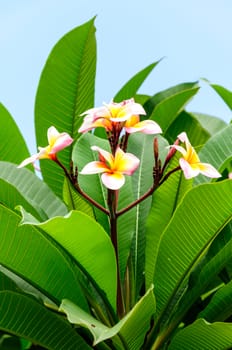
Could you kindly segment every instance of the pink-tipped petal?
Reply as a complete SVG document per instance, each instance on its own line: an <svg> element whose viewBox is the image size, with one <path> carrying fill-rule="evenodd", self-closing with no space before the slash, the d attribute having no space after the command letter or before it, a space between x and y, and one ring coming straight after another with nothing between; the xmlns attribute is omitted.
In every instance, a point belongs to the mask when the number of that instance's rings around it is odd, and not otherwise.
<svg viewBox="0 0 232 350"><path fill-rule="evenodd" d="M59 136L60 134L54 126L52 126L48 128L47 133L47 137L49 145L55 144L54 143Z"/></svg>
<svg viewBox="0 0 232 350"><path fill-rule="evenodd" d="M211 164L205 163L201 163L199 164L200 172L200 173L208 177L213 178L217 178L221 177L221 175Z"/></svg>
<svg viewBox="0 0 232 350"><path fill-rule="evenodd" d="M80 174L86 175L91 174L96 174L106 172L110 171L109 170L104 164L104 163L98 161L94 161L85 165Z"/></svg>
<svg viewBox="0 0 232 350"><path fill-rule="evenodd" d="M73 140L68 133L64 132L58 135L60 136L58 137L51 148L51 152L49 153L54 153L54 154L62 150L70 145L73 141Z"/></svg>
<svg viewBox="0 0 232 350"><path fill-rule="evenodd" d="M184 143L190 143L187 135L186 132L183 132L181 133L177 136L180 141Z"/></svg>
<svg viewBox="0 0 232 350"><path fill-rule="evenodd" d="M117 170L118 171L122 173L127 175L131 175L135 172L139 165L140 161L136 156L130 153L125 153L119 148L118 148L115 155L115 161L114 165Z"/></svg>
<svg viewBox="0 0 232 350"><path fill-rule="evenodd" d="M178 151L184 156L186 156L187 152L182 146L176 145L175 144L168 147L174 148Z"/></svg>
<svg viewBox="0 0 232 350"><path fill-rule="evenodd" d="M114 160L112 154L107 151L106 151L101 148L97 146L92 146L91 149L98 152L110 166L112 165Z"/></svg>
<svg viewBox="0 0 232 350"><path fill-rule="evenodd" d="M125 127L127 133L131 133L140 132L147 134L157 134L162 133L162 130L159 125L155 122L151 120L146 120L136 124L131 127Z"/></svg>
<svg viewBox="0 0 232 350"><path fill-rule="evenodd" d="M18 165L17 168L21 168L24 167L29 164L34 163L38 158L39 160L39 152L38 154L32 155L32 156L27 158Z"/></svg>
<svg viewBox="0 0 232 350"><path fill-rule="evenodd" d="M121 188L124 184L125 182L125 178L122 174L118 173L103 173L101 176L102 181L104 185L108 188L113 190L117 190Z"/></svg>
<svg viewBox="0 0 232 350"><path fill-rule="evenodd" d="M180 166L183 171L184 175L186 179L190 179L198 175L200 172L199 168L195 168L191 167L191 166L184 158L180 158L179 162Z"/></svg>

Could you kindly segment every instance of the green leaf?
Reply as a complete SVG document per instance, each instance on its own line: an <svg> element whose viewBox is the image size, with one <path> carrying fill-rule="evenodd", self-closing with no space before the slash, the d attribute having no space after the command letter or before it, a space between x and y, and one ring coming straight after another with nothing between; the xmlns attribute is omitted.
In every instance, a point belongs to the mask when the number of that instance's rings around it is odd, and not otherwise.
<svg viewBox="0 0 232 350"><path fill-rule="evenodd" d="M146 250L145 271L146 285L148 288L153 281L158 249L160 240L165 229L172 217L175 211L177 206L186 192L192 188L192 181L185 179L182 172L178 171L170 176L154 193L152 197L152 201L151 208L147 221L146 226ZM167 170L167 172L172 169L178 166L178 161L176 155L171 161Z"/></svg>
<svg viewBox="0 0 232 350"><path fill-rule="evenodd" d="M186 111L182 111L177 117L171 125L170 125L165 134L170 144L172 144L176 141L177 137L180 133L184 131L186 132L191 143L196 149L198 151L209 138L210 136L209 132L204 128L202 126L192 113L187 113Z"/></svg>
<svg viewBox="0 0 232 350"><path fill-rule="evenodd" d="M191 115L195 115L193 116L199 121L202 126L211 136L220 131L227 126L227 123L221 119L213 116L200 113L192 113L191 111Z"/></svg>
<svg viewBox="0 0 232 350"><path fill-rule="evenodd" d="M42 234L39 228L28 225L19 226L21 218L14 212L0 205L0 263L8 269L12 271L17 275L22 277L33 286L38 289L51 300L59 303L63 298L67 297L72 300L85 309L89 309L78 282L78 272L68 258L67 254L61 249L50 239Z"/></svg>
<svg viewBox="0 0 232 350"><path fill-rule="evenodd" d="M114 309L116 305L116 263L114 250L109 237L99 224L88 216L81 212L73 211L65 217L58 217L37 225L44 232L45 232L63 247L72 256L79 266L87 272L106 295Z"/></svg>
<svg viewBox="0 0 232 350"><path fill-rule="evenodd" d="M69 182L66 178L64 182L63 195L64 201L68 207L70 211L72 210L76 210L81 211L85 213L91 217L94 218L94 212L92 206L74 189L70 182Z"/></svg>
<svg viewBox="0 0 232 350"><path fill-rule="evenodd" d="M44 146L47 144L46 131L51 125L55 125L59 132L68 132L75 140L78 136L78 129L83 120L79 116L83 112L93 106L94 102L94 90L96 63L96 46L94 20L93 19L74 29L65 35L55 46L52 50L49 56L41 76L36 97L35 112L35 121L37 145ZM45 180L58 196L62 197L64 174L52 161L41 161L41 166L42 174ZM71 158L72 146L60 152L59 157L64 166L68 168Z"/></svg>
<svg viewBox="0 0 232 350"><path fill-rule="evenodd" d="M229 90L224 87L217 84L210 84L210 85L218 94L224 101L231 110L232 110L232 91Z"/></svg>
<svg viewBox="0 0 232 350"><path fill-rule="evenodd" d="M163 91L155 95L149 100L148 100L144 106L149 115L151 119L157 122L161 127L165 136L167 129L168 129L180 112L184 110L184 109L187 104L199 90L198 84L194 82L195 83L186 83L178 85Z"/></svg>
<svg viewBox="0 0 232 350"><path fill-rule="evenodd" d="M207 307L199 314L199 318L203 318L210 322L220 321L224 321L229 318L232 314L232 281L229 282L229 283L222 287L215 293Z"/></svg>
<svg viewBox="0 0 232 350"><path fill-rule="evenodd" d="M116 102L120 102L127 99L133 98L144 81L150 73L156 66L160 61L160 60L151 64L139 72L128 81L120 90L115 96L113 100Z"/></svg>
<svg viewBox="0 0 232 350"><path fill-rule="evenodd" d="M170 350L221 350L230 349L232 345L232 323L215 323L211 324L202 319L195 322L189 326L185 328L176 334L168 348Z"/></svg>
<svg viewBox="0 0 232 350"><path fill-rule="evenodd" d="M206 143L199 153L200 160L203 162L209 163L221 172L224 170L224 167L231 158L232 156L232 125L229 125L217 133L212 137ZM198 176L195 180L196 184L207 182L211 180L210 178L203 176Z"/></svg>
<svg viewBox="0 0 232 350"><path fill-rule="evenodd" d="M1 122L3 126L0 130L0 137L1 141L0 150L0 157L2 161L7 161L18 164L22 162L25 158L29 157L30 154L27 147L24 139L15 122L10 114L4 106L0 102L0 116Z"/></svg>
<svg viewBox="0 0 232 350"><path fill-rule="evenodd" d="M36 301L31 297L17 292L9 291L0 291L0 329L28 339L37 344L51 350L73 350L80 349L84 350L91 349L87 344L63 318L48 310L41 304Z"/></svg>
<svg viewBox="0 0 232 350"><path fill-rule="evenodd" d="M232 203L230 199L232 194L232 182L228 180L222 182L202 185L194 188L187 193L178 207L163 234L160 241L154 277L155 285L155 294L157 298L157 308L159 314L167 311L170 304L176 296L183 283L188 276L194 266L206 251L209 245L221 230L232 218Z"/></svg>
<svg viewBox="0 0 232 350"><path fill-rule="evenodd" d="M131 243L134 233L134 222L135 218L134 213L134 208L124 215L118 218L118 237L119 255L120 273L122 278L123 278L125 271L128 258L130 251ZM73 162L75 167L77 165L80 171L89 162L98 160L98 153L91 150L91 146L96 145L110 152L108 141L99 138L89 133L87 133L78 140L73 151ZM88 195L105 208L107 208L107 191L101 180L99 175L80 175L78 177L78 181L80 186ZM120 189L118 209L122 209L132 202L134 199L131 182L131 178L127 177L125 185ZM103 226L106 231L110 234L109 221L108 216L98 209L94 208L95 215L98 222Z"/></svg>
<svg viewBox="0 0 232 350"><path fill-rule="evenodd" d="M145 336L150 326L151 319L155 312L155 301L153 293L153 286L147 292L127 315L113 327L109 328L84 311L67 299L63 300L59 310L67 314L69 322L79 325L88 329L91 333L93 337L93 346L107 339L113 338L112 341L118 333L123 340L123 344L126 344L126 349L131 350L135 350L140 349L144 341Z"/></svg>
<svg viewBox="0 0 232 350"><path fill-rule="evenodd" d="M41 220L45 220L54 216L63 215L67 214L67 209L63 202L57 197L54 194L47 185L40 180L34 173L25 168L19 169L13 164L6 162L0 162L1 172L0 171L1 193L1 202L13 210L18 205L22 206L34 216Z"/></svg>
<svg viewBox="0 0 232 350"><path fill-rule="evenodd" d="M134 194L134 198L137 199L147 192L153 184L154 151L154 137L157 137L159 148L159 156L162 162L163 162L167 152L166 146L168 145L167 141L160 136L148 135L137 133L138 134L131 135L129 140L128 151L137 156L140 160L140 164L138 169L132 177L132 182ZM144 277L145 249L145 224L151 205L151 196L136 206L134 214L134 235L131 248L135 282L137 289L137 294L141 287L141 283Z"/></svg>

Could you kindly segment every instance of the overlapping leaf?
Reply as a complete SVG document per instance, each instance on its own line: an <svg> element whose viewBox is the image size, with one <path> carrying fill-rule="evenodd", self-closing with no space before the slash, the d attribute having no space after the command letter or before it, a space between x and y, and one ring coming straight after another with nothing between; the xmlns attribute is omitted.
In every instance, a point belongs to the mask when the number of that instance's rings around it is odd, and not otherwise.
<svg viewBox="0 0 232 350"><path fill-rule="evenodd" d="M46 131L52 124L61 132L68 132L75 140L78 136L78 129L82 121L79 115L87 109L93 107L96 63L96 48L94 19L93 19L74 29L65 35L55 46L52 50L49 56L41 76L36 97L35 112L35 121L37 146L47 146ZM56 165L51 162L41 162L41 168L44 179L54 191L57 195L62 196L64 174ZM72 146L60 152L60 158L63 164L68 168L71 158Z"/></svg>
<svg viewBox="0 0 232 350"><path fill-rule="evenodd" d="M166 228L160 241L154 277L157 302L157 309L161 312L165 311L176 294L184 281L191 271L192 267L196 264L200 257L206 250L209 244L218 234L226 223L232 219L232 203L230 199L232 194L232 182L229 180L218 183L202 185L195 188L188 192L180 204L170 222Z"/></svg>
<svg viewBox="0 0 232 350"><path fill-rule="evenodd" d="M15 122L5 107L0 103L0 116L1 124L5 126L0 128L0 137L1 141L0 148L0 160L5 161L11 162L16 164L20 164L23 159L29 157L29 152L24 139Z"/></svg>
<svg viewBox="0 0 232 350"><path fill-rule="evenodd" d="M40 290L45 295L54 302L58 302L69 295L69 298L77 303L85 309L88 309L85 298L80 287L78 280L78 272L73 266L66 253L48 238L44 236L38 228L27 225L19 226L21 218L14 212L1 205L0 206L0 264L1 264L18 275L24 277L26 281Z"/></svg>

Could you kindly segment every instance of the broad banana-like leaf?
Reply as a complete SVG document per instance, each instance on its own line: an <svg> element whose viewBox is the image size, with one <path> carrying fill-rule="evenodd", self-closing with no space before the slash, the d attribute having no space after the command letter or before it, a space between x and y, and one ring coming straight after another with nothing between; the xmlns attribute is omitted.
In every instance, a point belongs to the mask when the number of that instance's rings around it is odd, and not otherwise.
<svg viewBox="0 0 232 350"><path fill-rule="evenodd" d="M116 263L114 250L112 244L108 235L98 223L82 212L73 211L65 217L57 217L35 226L47 234L63 247L83 271L88 273L92 279L107 297L113 308L116 308Z"/></svg>
<svg viewBox="0 0 232 350"><path fill-rule="evenodd" d="M179 303L178 307L175 313L171 322L175 322L177 324L182 320L185 315L200 296L208 291L207 288L210 283L215 280L215 279L231 260L232 239L225 243L224 241L224 246L213 256L211 256L210 252L212 245L204 258L199 263L195 268L191 274L188 283L188 287L182 298ZM216 241L220 236L222 232L216 237ZM223 321L223 319L216 319L219 321ZM220 279L219 281L220 285L221 283ZM221 310L222 313L225 310ZM227 228L225 227L223 231ZM213 244L216 242L214 240Z"/></svg>
<svg viewBox="0 0 232 350"><path fill-rule="evenodd" d="M64 201L71 212L71 210L76 210L81 211L85 213L94 218L94 211L92 205L79 194L72 185L68 179L65 179L64 183L63 194Z"/></svg>
<svg viewBox="0 0 232 350"><path fill-rule="evenodd" d="M26 158L30 155L24 139L18 127L10 114L6 108L0 102L0 119L3 126L0 130L0 137L1 141L0 150L0 160L5 161L11 162L17 164L21 163L22 160ZM30 167L31 171L34 168Z"/></svg>
<svg viewBox="0 0 232 350"><path fill-rule="evenodd" d="M140 164L138 169L132 177L132 182L134 194L134 198L138 199L152 187L153 183L153 179L154 155L154 138L157 137L159 148L159 156L162 163L163 163L168 151L167 148L168 144L166 140L160 136L138 134L131 135L129 140L128 151L137 156L140 160ZM144 278L145 248L145 224L151 205L152 196L149 196L146 200L142 202L135 207L134 234L131 248L135 283L138 293Z"/></svg>
<svg viewBox="0 0 232 350"><path fill-rule="evenodd" d="M199 88L198 84L196 82L192 83L186 83L178 85L158 93L151 98L151 99L146 102L144 106L150 116L150 119L155 120L161 127L165 137L165 134L168 128L173 122L180 112L183 111L188 102L192 99L194 95L198 92Z"/></svg>
<svg viewBox="0 0 232 350"><path fill-rule="evenodd" d="M50 350L68 350L66 349L74 350L79 349L85 350L92 349L88 345L74 329L69 325L65 319L49 310L44 306L32 297L16 291L8 290L4 291L0 291L0 329L24 338L28 339L33 343L40 345Z"/></svg>
<svg viewBox="0 0 232 350"><path fill-rule="evenodd" d="M200 123L205 130L212 136L216 133L220 131L228 125L225 121L217 117L205 114L192 112L191 111L191 115L195 115L194 116Z"/></svg>
<svg viewBox="0 0 232 350"><path fill-rule="evenodd" d="M0 264L13 272L17 275L22 276L26 281L39 290L46 296L54 302L59 303L64 297L68 297L87 311L88 307L78 281L78 272L75 268L65 252L57 246L57 244L47 237L43 235L38 227L34 227L27 225L19 226L21 218L16 213L0 204Z"/></svg>
<svg viewBox="0 0 232 350"><path fill-rule="evenodd" d="M134 233L135 213L134 208L118 219L118 235L119 257L120 273L123 279L128 258L130 251L131 244ZM89 162L98 160L98 153L91 150L91 146L96 145L110 152L108 141L99 138L91 134L87 133L78 140L73 151L73 162L75 167L77 165L80 171ZM103 184L99 175L82 175L80 174L78 178L79 184L80 186L88 195L105 208L108 208L107 199L107 190ZM125 185L120 189L119 196L119 202L118 206L119 210L125 207L134 200L131 179L127 177ZM106 232L110 233L109 230L109 220L107 215L98 209L94 209L97 221L105 228Z"/></svg>
<svg viewBox="0 0 232 350"><path fill-rule="evenodd" d="M220 85L216 84L210 84L210 85L218 94L224 101L231 110L232 110L232 91L231 91Z"/></svg>
<svg viewBox="0 0 232 350"><path fill-rule="evenodd" d="M1 172L0 171L1 191L1 202L13 210L18 205L22 206L33 215L37 217L40 220L46 220L54 216L63 215L67 214L67 209L63 202L58 198L46 184L33 173L26 168L18 169L15 164L4 162L0 162Z"/></svg>
<svg viewBox="0 0 232 350"><path fill-rule="evenodd" d="M229 283L221 287L213 296L210 302L206 308L199 314L199 318L203 318L210 322L223 321L227 320L232 314L232 281L229 282Z"/></svg>
<svg viewBox="0 0 232 350"><path fill-rule="evenodd" d="M114 99L115 102L120 102L127 99L134 97L140 87L150 73L156 66L160 61L160 60L151 64L139 72L128 81L120 90L115 96Z"/></svg>
<svg viewBox="0 0 232 350"><path fill-rule="evenodd" d="M94 105L94 92L96 61L96 47L94 19L89 21L67 33L55 46L52 50L48 58L42 73L40 80L36 97L35 110L35 121L37 145L42 146L47 145L46 131L52 124L57 128L59 132L68 132L75 140L78 136L78 129L82 121L80 114ZM61 169L52 162L40 162L42 173L44 179L58 196L62 197L64 175ZM60 159L64 166L69 167L71 157L72 145L64 150L59 155Z"/></svg>
<svg viewBox="0 0 232 350"><path fill-rule="evenodd" d="M207 129L205 129L195 117L196 116L191 113L189 113L185 111L182 111L177 117L174 121L169 127L165 134L165 135L168 140L170 144L173 144L179 134L184 131L186 132L191 143L196 149L198 153L200 151L199 150L209 138L210 134Z"/></svg>
<svg viewBox="0 0 232 350"><path fill-rule="evenodd" d="M232 136L231 138L232 132L232 125L228 125L228 126L224 128L209 139L199 153L200 160L211 164L217 169L222 172L227 163L232 157ZM195 180L196 184L208 182L210 181L210 178L199 175Z"/></svg>
<svg viewBox="0 0 232 350"><path fill-rule="evenodd" d="M232 323L227 323L217 322L211 324L202 319L199 319L189 326L178 332L171 342L168 348L170 350L221 350L230 349L232 346Z"/></svg>
<svg viewBox="0 0 232 350"><path fill-rule="evenodd" d="M187 181L184 177L182 172L178 171L170 176L154 193L152 197L152 201L151 208L146 224L146 241L145 278L147 289L153 281L158 248L159 246L159 242L165 229L172 217L175 211L177 206L182 199L186 192L192 188L192 181L190 180ZM171 161L167 170L167 172L172 169L178 166L178 158L176 155Z"/></svg>
<svg viewBox="0 0 232 350"><path fill-rule="evenodd" d="M153 286L147 292L127 315L114 326L110 328L106 326L87 313L82 310L76 305L65 298L61 303L60 310L67 314L68 320L72 323L87 328L94 337L93 346L107 339L112 339L113 343L120 344L120 339L122 340L121 347L119 345L119 349L135 350L140 349L144 341L145 336L150 326L150 322L155 312L155 300L153 292ZM120 338L116 337L119 333Z"/></svg>
<svg viewBox="0 0 232 350"><path fill-rule="evenodd" d="M232 182L229 180L216 183L202 185L194 188L187 193L173 215L160 240L154 275L155 287L155 293L157 300L157 309L160 316L168 310L170 305L176 297L185 280L189 275L195 265L206 251L212 241L226 224L232 219L232 203L231 199L232 193ZM179 301L175 299L175 302Z"/></svg>

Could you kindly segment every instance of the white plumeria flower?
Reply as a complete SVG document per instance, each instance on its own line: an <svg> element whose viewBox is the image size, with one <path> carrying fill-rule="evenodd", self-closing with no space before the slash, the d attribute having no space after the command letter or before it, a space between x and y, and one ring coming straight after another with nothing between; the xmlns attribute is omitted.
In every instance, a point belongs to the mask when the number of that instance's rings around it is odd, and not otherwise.
<svg viewBox="0 0 232 350"><path fill-rule="evenodd" d="M125 182L125 175L132 175L139 166L140 161L137 157L130 153L126 153L118 147L116 151L114 156L110 153L96 146L92 146L91 149L99 153L99 161L94 161L89 163L82 169L81 174L95 174L102 173L101 178L104 185L108 188L113 190L117 190L123 186Z"/></svg>
<svg viewBox="0 0 232 350"><path fill-rule="evenodd" d="M213 178L217 178L221 177L221 175L211 164L205 163L200 162L200 160L195 150L190 143L186 133L182 131L182 133L178 135L178 139L182 142L185 143L185 148L181 146L177 145L173 145L171 146L181 153L183 157L180 158L179 161L180 166L183 171L184 175L186 179L190 179L197 176L197 175L202 174L208 177Z"/></svg>
<svg viewBox="0 0 232 350"><path fill-rule="evenodd" d="M31 163L35 163L36 160L43 159L50 159L55 160L56 158L56 153L60 151L70 145L73 141L73 140L68 133L64 132L63 133L59 133L55 127L53 126L52 126L48 129L47 134L48 142L48 146L44 147L38 147L39 151L39 152L24 160L17 168L21 168Z"/></svg>

